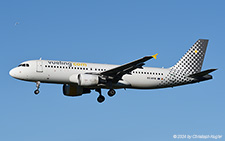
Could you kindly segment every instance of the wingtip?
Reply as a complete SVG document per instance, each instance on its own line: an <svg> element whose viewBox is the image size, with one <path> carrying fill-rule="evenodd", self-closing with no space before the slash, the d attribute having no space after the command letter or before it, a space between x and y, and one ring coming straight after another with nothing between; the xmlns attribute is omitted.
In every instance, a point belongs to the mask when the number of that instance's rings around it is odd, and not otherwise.
<svg viewBox="0 0 225 141"><path fill-rule="evenodd" d="M151 56L155 59L157 59L157 57L158 53L154 55Z"/></svg>

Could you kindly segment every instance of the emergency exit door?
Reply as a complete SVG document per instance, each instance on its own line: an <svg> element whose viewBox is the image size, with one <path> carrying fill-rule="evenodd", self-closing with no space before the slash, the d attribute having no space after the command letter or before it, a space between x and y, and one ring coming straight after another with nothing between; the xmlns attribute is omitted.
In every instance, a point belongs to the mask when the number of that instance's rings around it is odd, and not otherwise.
<svg viewBox="0 0 225 141"><path fill-rule="evenodd" d="M38 72L42 73L43 71L43 61L42 60L38 60L37 62L36 60L36 72Z"/></svg>

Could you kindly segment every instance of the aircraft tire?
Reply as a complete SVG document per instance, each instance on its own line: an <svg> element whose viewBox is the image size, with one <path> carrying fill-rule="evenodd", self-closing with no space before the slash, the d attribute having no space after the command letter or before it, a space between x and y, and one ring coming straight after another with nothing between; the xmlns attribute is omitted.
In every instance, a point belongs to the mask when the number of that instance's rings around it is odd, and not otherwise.
<svg viewBox="0 0 225 141"><path fill-rule="evenodd" d="M39 90L36 90L35 89L34 94L38 95L36 94L39 94Z"/></svg>
<svg viewBox="0 0 225 141"><path fill-rule="evenodd" d="M108 96L112 97L113 96L117 93L116 92L114 89L110 89L108 92Z"/></svg>
<svg viewBox="0 0 225 141"><path fill-rule="evenodd" d="M99 97L97 99L98 102L101 103L105 100L105 97L103 95L99 95Z"/></svg>

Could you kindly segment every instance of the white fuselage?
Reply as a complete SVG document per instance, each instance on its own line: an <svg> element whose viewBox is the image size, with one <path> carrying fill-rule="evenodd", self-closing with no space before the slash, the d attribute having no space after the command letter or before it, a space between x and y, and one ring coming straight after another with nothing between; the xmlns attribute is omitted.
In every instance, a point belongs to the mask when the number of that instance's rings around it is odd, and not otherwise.
<svg viewBox="0 0 225 141"><path fill-rule="evenodd" d="M32 61L28 61L21 63L23 64L27 64L29 65L19 66L15 68L10 71L10 75L16 78L21 80L37 82L38 81L45 83L69 84L76 83L76 80L72 79L72 76L75 76L79 74L91 73L92 74L97 74L104 71L109 70L118 66L118 65L99 64L91 63L84 63L76 62L62 61L40 60L30 60ZM159 85L160 82L163 81L167 74L169 73L170 69L158 68L147 67L143 67L143 69L136 69L131 72L131 74L126 74L121 78L123 79L118 82L118 84L114 85L113 88L130 88L145 89L149 89L160 88ZM99 86L97 87L105 88L105 86Z"/></svg>

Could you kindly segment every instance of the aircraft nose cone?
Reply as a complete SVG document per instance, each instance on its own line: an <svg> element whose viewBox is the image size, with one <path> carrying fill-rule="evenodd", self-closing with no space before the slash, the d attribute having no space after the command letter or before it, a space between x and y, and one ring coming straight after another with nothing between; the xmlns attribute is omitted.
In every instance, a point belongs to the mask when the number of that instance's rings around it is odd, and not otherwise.
<svg viewBox="0 0 225 141"><path fill-rule="evenodd" d="M9 72L9 74L10 76L15 77L15 69L11 69Z"/></svg>

